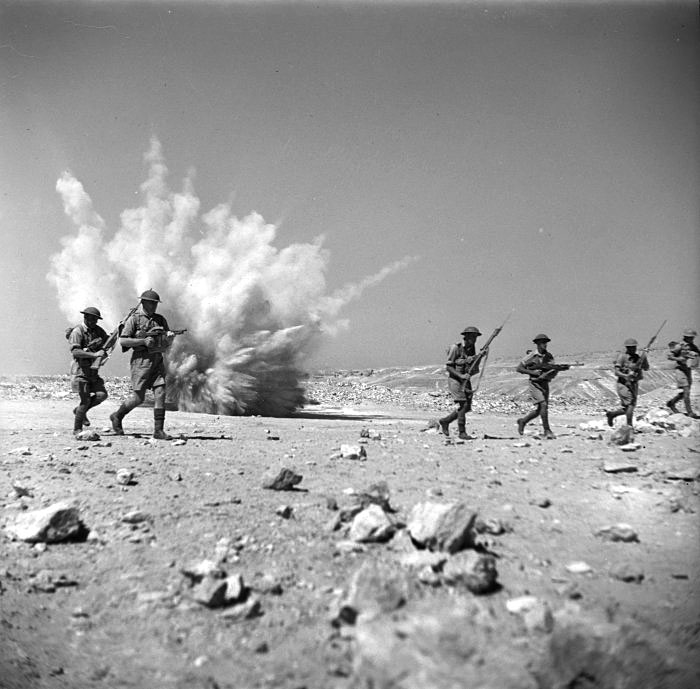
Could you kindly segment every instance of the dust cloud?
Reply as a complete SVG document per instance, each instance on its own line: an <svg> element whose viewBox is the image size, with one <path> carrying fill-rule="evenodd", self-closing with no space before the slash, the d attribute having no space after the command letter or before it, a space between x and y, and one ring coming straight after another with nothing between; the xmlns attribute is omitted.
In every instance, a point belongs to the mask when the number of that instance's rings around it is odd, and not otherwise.
<svg viewBox="0 0 700 689"><path fill-rule="evenodd" d="M234 215L229 204L222 203L202 214L191 178L184 179L181 192L171 192L160 142L153 138L145 158L149 173L141 186L143 205L122 211L119 229L111 236L104 220L96 211L81 182L65 171L56 184L65 212L75 226L75 233L61 238L62 250L51 257L51 266L47 278L56 290L59 306L71 324L88 302L100 308L108 328L114 327L137 301L137 295L149 288L157 290L163 303L160 310L167 316L171 328L188 328L188 332L176 339L167 357L169 397L176 395L180 410L232 415L251 414L285 416L304 403L303 380L307 358L320 346L323 336L332 336L348 325L341 315L343 307L365 291L415 260L407 256L354 283L329 293L325 278L330 256L321 236L310 243L292 244L280 249L274 246L278 228L254 212L241 219Z"/></svg>

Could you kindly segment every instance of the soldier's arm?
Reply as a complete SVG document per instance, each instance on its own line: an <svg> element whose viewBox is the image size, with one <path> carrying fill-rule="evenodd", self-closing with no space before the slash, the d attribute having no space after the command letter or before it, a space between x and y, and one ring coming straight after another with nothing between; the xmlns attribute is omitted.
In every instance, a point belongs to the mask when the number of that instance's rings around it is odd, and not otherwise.
<svg viewBox="0 0 700 689"><path fill-rule="evenodd" d="M135 318L131 317L125 322L119 342L123 348L145 347L149 346L147 342L150 339L152 344L152 338L142 337L138 337L139 334L136 327L136 323Z"/></svg>
<svg viewBox="0 0 700 689"><path fill-rule="evenodd" d="M627 373L626 368L624 365L623 357L620 355L615 359L614 364L614 370L616 375L620 377L624 377Z"/></svg>

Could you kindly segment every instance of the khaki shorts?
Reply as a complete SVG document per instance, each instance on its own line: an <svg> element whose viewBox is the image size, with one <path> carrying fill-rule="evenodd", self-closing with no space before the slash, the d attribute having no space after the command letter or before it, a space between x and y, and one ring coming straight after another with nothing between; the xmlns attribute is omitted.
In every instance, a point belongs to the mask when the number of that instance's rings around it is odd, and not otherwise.
<svg viewBox="0 0 700 689"><path fill-rule="evenodd" d="M132 388L134 392L144 392L149 389L159 387L165 385L165 370L163 358L138 357L133 359L130 363Z"/></svg>
<svg viewBox="0 0 700 689"><path fill-rule="evenodd" d="M539 404L543 402L548 402L549 396L549 384L546 382L535 382L531 380L528 386L528 393L531 399L535 404Z"/></svg>
<svg viewBox="0 0 700 689"><path fill-rule="evenodd" d="M679 389L683 389L687 387L690 387L692 379L692 373L688 370L687 372L679 369L675 369L674 374L676 384Z"/></svg>
<svg viewBox="0 0 700 689"><path fill-rule="evenodd" d="M80 392L79 388L81 383L87 384L87 390L89 393L106 392L104 380L97 374L87 376L81 372L71 376L71 391L74 393L79 394Z"/></svg>
<svg viewBox="0 0 700 689"><path fill-rule="evenodd" d="M451 377L448 380L448 388L454 402L462 402L467 401L467 399L471 400L472 394L472 389L470 380L464 384Z"/></svg>
<svg viewBox="0 0 700 689"><path fill-rule="evenodd" d="M636 405L637 399L637 386L630 387L618 381L617 386L617 392L622 406Z"/></svg>

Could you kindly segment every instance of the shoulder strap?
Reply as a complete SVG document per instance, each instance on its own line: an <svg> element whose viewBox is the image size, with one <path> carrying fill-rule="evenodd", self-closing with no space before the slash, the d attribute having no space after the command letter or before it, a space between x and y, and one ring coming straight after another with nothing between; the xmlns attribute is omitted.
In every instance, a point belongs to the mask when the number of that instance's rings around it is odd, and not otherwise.
<svg viewBox="0 0 700 689"><path fill-rule="evenodd" d="M65 337L68 341L69 340L71 335L75 328L77 328L83 326L82 322L77 324L66 328L65 333Z"/></svg>

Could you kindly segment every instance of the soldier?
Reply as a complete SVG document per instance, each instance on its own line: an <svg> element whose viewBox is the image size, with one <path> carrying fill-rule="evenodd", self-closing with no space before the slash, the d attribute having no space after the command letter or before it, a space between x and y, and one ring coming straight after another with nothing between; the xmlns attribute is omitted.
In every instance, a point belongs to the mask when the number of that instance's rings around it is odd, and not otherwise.
<svg viewBox="0 0 700 689"><path fill-rule="evenodd" d="M620 353L614 362L614 369L617 376L617 391L621 405L619 409L605 412L608 424L611 428L616 417L625 414L627 425L633 426L633 414L636 406L638 394L638 384L643 376L642 372L649 369L649 363L644 351L641 355L637 352L638 341L632 337L624 341L625 351Z"/></svg>
<svg viewBox="0 0 700 689"><path fill-rule="evenodd" d="M557 374L559 370L565 370L569 365L556 365L552 354L547 351L547 345L551 340L546 334L539 334L532 340L536 345L536 350L526 355L517 367L517 371L530 377L528 389L531 398L535 405L535 409L517 420L518 433L522 436L526 425L537 416L541 417L545 439L555 439L556 437L551 430L548 417L549 383Z"/></svg>
<svg viewBox="0 0 700 689"><path fill-rule="evenodd" d="M68 335L69 346L73 359L71 367L72 389L79 394L80 400L79 405L74 408L74 435L78 434L84 426L90 425L87 415L88 410L104 402L108 397L103 380L99 375L99 369L91 368L93 361L105 355L103 346L109 335L96 323L102 318L99 310L94 307L87 307L81 312L84 322L71 329Z"/></svg>
<svg viewBox="0 0 700 689"><path fill-rule="evenodd" d="M165 415L165 401L166 397L164 353L172 343L174 337L165 318L156 312L160 297L153 289L141 293L139 309L125 321L120 340L123 350L132 349L130 365L132 389L132 393L110 417L114 434L123 435L122 420L131 410L143 403L147 390L152 388L154 395L154 439L169 440L173 438L163 431ZM154 329L160 330L158 334L148 333Z"/></svg>
<svg viewBox="0 0 700 689"><path fill-rule="evenodd" d="M449 425L456 419L458 423L458 437L463 440L474 439L466 433L466 413L471 411L473 394L470 377L479 372L479 364L481 360L487 353L487 348L477 354L475 348L475 341L482 333L474 326L468 326L461 333L464 342L452 345L448 352L446 367L449 376L448 381L448 386L454 402L459 405L457 409L438 421L443 434L449 437Z"/></svg>
<svg viewBox="0 0 700 689"><path fill-rule="evenodd" d="M682 398L687 416L694 419L700 418L700 416L692 411L690 392L692 384L692 374L691 369L698 365L700 351L694 342L697 332L693 329L686 329L683 333L683 341L679 343L675 342L669 343L668 359L675 362L675 377L677 386L679 390L678 394L665 404L674 413L679 413L676 405Z"/></svg>

